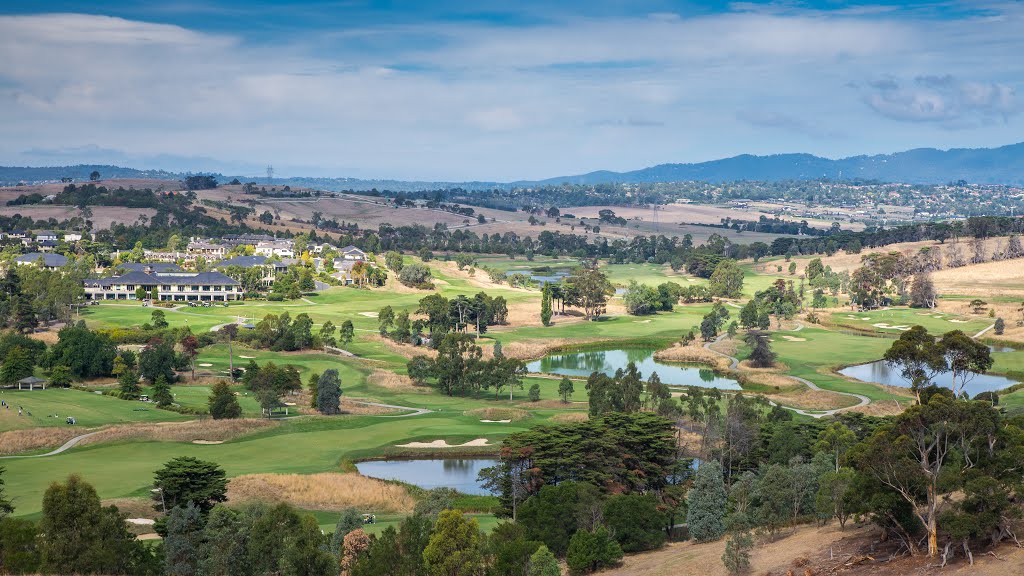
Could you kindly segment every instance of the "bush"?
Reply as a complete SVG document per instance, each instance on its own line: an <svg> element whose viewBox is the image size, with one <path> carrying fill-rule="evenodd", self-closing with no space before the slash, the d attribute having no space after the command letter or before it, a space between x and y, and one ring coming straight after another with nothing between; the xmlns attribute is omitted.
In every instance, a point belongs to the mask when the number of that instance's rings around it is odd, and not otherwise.
<svg viewBox="0 0 1024 576"><path fill-rule="evenodd" d="M663 545L666 538L664 530L665 519L658 509L657 500L651 495L630 494L611 496L605 504L604 513L605 522L624 552L637 552L655 549Z"/></svg>
<svg viewBox="0 0 1024 576"><path fill-rule="evenodd" d="M623 551L619 546L610 536L607 529L602 526L593 531L580 530L575 533L570 541L566 558L567 564L573 574L584 574L615 565L622 559Z"/></svg>

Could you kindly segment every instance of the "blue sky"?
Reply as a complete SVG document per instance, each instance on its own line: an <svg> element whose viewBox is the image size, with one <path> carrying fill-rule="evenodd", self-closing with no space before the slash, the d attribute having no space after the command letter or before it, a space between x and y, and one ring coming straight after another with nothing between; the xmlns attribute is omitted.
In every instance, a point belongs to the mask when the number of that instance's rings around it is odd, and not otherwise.
<svg viewBox="0 0 1024 576"><path fill-rule="evenodd" d="M695 162L745 153L808 152L830 157L893 152L911 148L997 146L1023 140L1021 91L1024 80L1024 4L1018 0L910 2L683 2L648 0L419 2L224 0L0 2L0 164L47 165L85 162L256 175L272 163L278 174L438 180L509 180L542 178L601 169L628 170L665 162Z"/></svg>

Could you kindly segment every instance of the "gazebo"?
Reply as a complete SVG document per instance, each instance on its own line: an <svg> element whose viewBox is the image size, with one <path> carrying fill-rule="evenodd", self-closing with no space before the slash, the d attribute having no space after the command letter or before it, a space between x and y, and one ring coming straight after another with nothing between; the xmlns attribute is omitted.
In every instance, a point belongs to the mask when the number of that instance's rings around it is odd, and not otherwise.
<svg viewBox="0 0 1024 576"><path fill-rule="evenodd" d="M37 386L44 390L46 389L47 380L33 376L29 376L18 381L18 390L23 390L26 385L28 386L30 391L35 389Z"/></svg>

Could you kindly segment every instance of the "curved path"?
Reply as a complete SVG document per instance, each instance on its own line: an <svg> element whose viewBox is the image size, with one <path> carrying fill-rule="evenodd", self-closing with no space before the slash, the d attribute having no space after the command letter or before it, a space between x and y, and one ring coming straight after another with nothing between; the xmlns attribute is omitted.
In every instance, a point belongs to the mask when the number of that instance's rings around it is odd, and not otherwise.
<svg viewBox="0 0 1024 576"><path fill-rule="evenodd" d="M22 455L0 456L0 459L21 458L37 458L51 456L59 454L73 447L84 439L99 433L98 431L89 433L74 437L58 448L48 453L33 455Z"/></svg>
<svg viewBox="0 0 1024 576"><path fill-rule="evenodd" d="M381 417L394 418L400 418L423 415L424 414L432 413L433 411L428 409L394 405L373 402L359 401L354 400L351 402L362 405L394 409L413 411L409 414L389 415L377 415Z"/></svg>
<svg viewBox="0 0 1024 576"><path fill-rule="evenodd" d="M809 411L787 406L782 407L799 414L815 418L820 418L828 416L832 416L839 412L868 405L872 401L867 397L859 394L835 391L831 390L824 390L809 380L799 377L786 374L786 376L804 384L813 391L825 392L858 398L858 404L851 406L829 410L819 411ZM737 358L713 349L712 345L719 342L724 339L727 335L721 335L712 342L708 342L704 344L704 348L714 353L724 357L730 360L730 369L737 370L740 362ZM795 331L803 328L803 324L798 324L798 328ZM775 404L772 400L768 402Z"/></svg>

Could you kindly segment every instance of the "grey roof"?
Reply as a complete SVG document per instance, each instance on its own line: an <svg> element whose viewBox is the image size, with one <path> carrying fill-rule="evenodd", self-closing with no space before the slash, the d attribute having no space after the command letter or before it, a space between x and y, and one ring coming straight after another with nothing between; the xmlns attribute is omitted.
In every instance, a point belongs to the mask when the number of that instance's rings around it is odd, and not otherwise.
<svg viewBox="0 0 1024 576"><path fill-rule="evenodd" d="M60 267L67 264L68 260L65 256L58 254L54 254L34 252L18 256L15 260L16 262L27 263L35 263L42 257L45 267Z"/></svg>
<svg viewBox="0 0 1024 576"><path fill-rule="evenodd" d="M127 284L144 286L169 285L228 285L235 286L240 285L237 281L219 272L201 272L197 273L181 272L157 273L149 274L137 271L132 271L122 275L104 278L92 278L85 281L85 286L90 286L106 288L116 284Z"/></svg>
<svg viewBox="0 0 1024 576"><path fill-rule="evenodd" d="M39 242L39 246L46 247L57 247L59 244L59 242L55 240L44 240Z"/></svg>
<svg viewBox="0 0 1024 576"><path fill-rule="evenodd" d="M118 270L126 272L134 271L143 272L148 268L157 273L176 272L182 272L183 270L176 263L156 262L154 263L123 263L117 266Z"/></svg>
<svg viewBox="0 0 1024 576"><path fill-rule="evenodd" d="M40 230L35 232L36 237L37 236L57 236L57 233L53 231L49 230Z"/></svg>
<svg viewBox="0 0 1024 576"><path fill-rule="evenodd" d="M238 256L218 262L214 267L223 269L228 267L235 266L246 268L250 268L258 266L263 266L272 265L279 268L287 267L286 263L275 261L271 261L268 257L260 255L254 255L252 256Z"/></svg>
<svg viewBox="0 0 1024 576"><path fill-rule="evenodd" d="M44 383L48 380L34 376L29 376L24 378L23 378L18 381L19 383L28 384L33 384Z"/></svg>
<svg viewBox="0 0 1024 576"><path fill-rule="evenodd" d="M342 253L353 252L358 252L363 253L365 252L358 248L353 245L349 245L342 248L341 247L341 251Z"/></svg>

